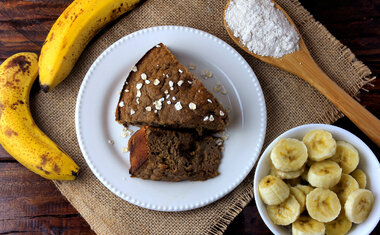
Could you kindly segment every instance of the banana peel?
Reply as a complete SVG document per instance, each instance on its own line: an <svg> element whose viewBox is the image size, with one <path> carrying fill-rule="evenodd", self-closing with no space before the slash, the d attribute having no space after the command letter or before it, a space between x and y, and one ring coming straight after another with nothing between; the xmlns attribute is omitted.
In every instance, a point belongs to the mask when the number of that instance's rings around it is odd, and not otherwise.
<svg viewBox="0 0 380 235"><path fill-rule="evenodd" d="M114 20L126 12L134 8L141 0L74 0L72 4L68 6L54 24L47 37L42 48L39 60L39 77L41 89L45 92L52 90L69 75L79 57L89 42L105 25Z"/></svg>
<svg viewBox="0 0 380 235"><path fill-rule="evenodd" d="M36 125L32 117L29 106L29 96L31 88L38 74L38 67L37 54L28 52L16 54L4 61L0 66L0 143L8 153L24 166L35 173L47 179L62 180L74 180L78 174L79 168L77 164L57 145L45 134Z"/></svg>

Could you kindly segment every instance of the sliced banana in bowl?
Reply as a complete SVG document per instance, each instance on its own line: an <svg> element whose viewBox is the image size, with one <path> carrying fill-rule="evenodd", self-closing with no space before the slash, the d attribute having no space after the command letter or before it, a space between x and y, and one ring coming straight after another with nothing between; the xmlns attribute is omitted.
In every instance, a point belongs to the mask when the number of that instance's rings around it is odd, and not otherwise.
<svg viewBox="0 0 380 235"><path fill-rule="evenodd" d="M375 196L380 194L380 184L376 184L376 179L380 179L380 164L376 157L366 144L350 132L335 126L320 124L308 124L291 129L278 137L266 148L258 162L254 178L254 195L256 204L260 214L269 229L275 234L316 234L369 234L378 224L380 217L380 200ZM269 175L276 177L286 184L289 189L289 196L284 200L285 194L278 193L283 196L279 205L268 205L264 202L271 196L264 196L270 193L259 194L259 184L262 179ZM306 148L307 155L306 159L302 154L303 150L299 142L303 143ZM280 191L287 192L283 183ZM300 213L296 216L298 209Z"/></svg>

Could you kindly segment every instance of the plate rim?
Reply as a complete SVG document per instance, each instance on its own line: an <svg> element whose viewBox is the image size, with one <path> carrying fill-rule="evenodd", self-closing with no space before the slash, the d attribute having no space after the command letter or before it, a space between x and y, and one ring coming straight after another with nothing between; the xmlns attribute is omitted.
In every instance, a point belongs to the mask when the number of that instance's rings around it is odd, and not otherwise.
<svg viewBox="0 0 380 235"><path fill-rule="evenodd" d="M244 58L230 45L221 39L205 31L185 26L166 25L164 26L155 26L138 30L120 38L101 53L92 64L86 74L82 82L77 96L75 112L75 123L77 140L83 157L92 172L103 185L114 194L124 200L137 206L156 211L172 212L185 211L195 209L208 205L224 197L236 188L246 178L253 168L259 158L265 140L267 123L267 115L266 104L263 92L258 79L252 68ZM232 52L232 53L239 61L249 73L251 81L255 87L259 102L260 110L259 109L260 119L259 138L256 149L252 155L254 159L250 163L240 175L238 180L233 181L231 185L221 192L215 193L212 197L205 199L200 202L196 202L189 205L179 206L174 207L149 204L137 200L113 187L100 173L93 163L86 149L84 142L80 124L81 108L84 94L88 82L91 78L92 73L100 62L113 50L126 41L134 37L153 31L159 31L162 30L182 30L201 35L210 39L219 44L227 50Z"/></svg>

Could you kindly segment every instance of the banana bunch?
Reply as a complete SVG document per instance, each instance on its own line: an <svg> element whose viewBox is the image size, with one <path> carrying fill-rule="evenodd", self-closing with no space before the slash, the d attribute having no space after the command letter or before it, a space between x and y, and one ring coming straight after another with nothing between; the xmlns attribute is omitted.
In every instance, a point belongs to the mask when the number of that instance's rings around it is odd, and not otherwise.
<svg viewBox="0 0 380 235"><path fill-rule="evenodd" d="M50 31L45 41L41 51L39 62L39 74L40 84L43 91L47 92L53 89L68 76L85 47L90 41L105 25L114 20L126 12L134 8L140 0L74 0L66 9L57 20Z"/></svg>
<svg viewBox="0 0 380 235"><path fill-rule="evenodd" d="M74 180L78 174L79 168L72 159L37 127L31 115L29 107L29 94L32 86L38 74L38 68L37 55L33 53L19 53L10 57L0 65L0 143L8 153L28 169L48 179L63 180Z"/></svg>
<svg viewBox="0 0 380 235"><path fill-rule="evenodd" d="M301 141L289 138L280 140L273 148L270 155L270 174L262 179L258 186L260 197L267 206L267 214L275 224L284 226L292 224L292 234L330 234L343 235L349 232L353 223L362 223L369 215L373 207L374 199L372 192L366 189L367 181L367 176L362 170L356 169L359 163L359 153L353 145L343 141L336 141L330 132L322 130L314 130L307 133Z"/></svg>

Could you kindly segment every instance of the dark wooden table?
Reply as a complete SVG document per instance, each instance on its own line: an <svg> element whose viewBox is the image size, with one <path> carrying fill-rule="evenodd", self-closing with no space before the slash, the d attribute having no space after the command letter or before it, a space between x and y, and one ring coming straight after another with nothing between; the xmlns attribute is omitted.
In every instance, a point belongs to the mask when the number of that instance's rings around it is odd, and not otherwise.
<svg viewBox="0 0 380 235"><path fill-rule="evenodd" d="M18 163L6 152L0 146L0 234L93 234L88 224L59 192L52 183L28 171ZM380 75L380 0L323 0L313 1L301 0L302 4L334 35L344 44L351 48L358 58L368 65L375 75ZM29 51L39 53L42 44L51 26L64 9L70 4L71 0L30 0L26 1L10 0L0 0L0 63L16 52ZM226 234L271 234L261 219L253 201L247 206L228 227ZM360 102L380 119L380 80L376 80L372 85L367 85L360 95ZM335 123L335 125L345 128L362 138L379 157L380 149L366 137L346 118L342 118ZM378 225L373 233L380 234L380 225Z"/></svg>

